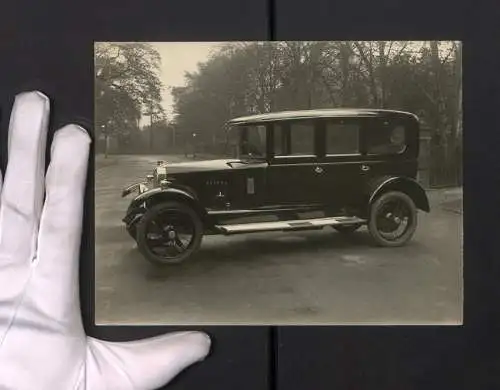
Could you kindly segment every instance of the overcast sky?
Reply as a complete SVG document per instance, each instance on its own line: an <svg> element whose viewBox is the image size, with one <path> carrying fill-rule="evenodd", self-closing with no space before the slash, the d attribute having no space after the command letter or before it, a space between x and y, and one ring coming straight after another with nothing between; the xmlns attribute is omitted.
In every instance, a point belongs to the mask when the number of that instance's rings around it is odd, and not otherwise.
<svg viewBox="0 0 500 390"><path fill-rule="evenodd" d="M172 118L173 102L169 87L185 85L184 72L192 72L197 70L197 64L207 60L211 51L216 49L223 43L217 42L160 42L162 43L151 43L159 53L161 57L161 72L160 77L164 85L163 98L163 104L169 118Z"/></svg>

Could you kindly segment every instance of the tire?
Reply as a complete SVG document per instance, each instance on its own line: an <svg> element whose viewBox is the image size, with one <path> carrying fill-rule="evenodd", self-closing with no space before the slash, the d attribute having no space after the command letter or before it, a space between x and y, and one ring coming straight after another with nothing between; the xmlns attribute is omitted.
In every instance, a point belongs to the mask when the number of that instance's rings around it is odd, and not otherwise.
<svg viewBox="0 0 500 390"><path fill-rule="evenodd" d="M139 250L144 257L150 262L155 265L171 265L183 262L192 256L200 247L203 235L203 224L198 214L190 207L184 203L174 202L166 202L154 206L148 210L137 224L136 229L137 233L136 238ZM151 233L149 228L154 224L157 230L161 230L161 233L156 233L163 237L165 234L165 226L163 222L158 222L158 219L166 213L170 213L171 217L175 215L182 216L192 224L192 238L184 251L176 256L167 256L156 253L151 247L148 235ZM178 251L178 245L171 245L164 248L176 248L174 252ZM176 230L172 229L176 237L175 241L177 242L177 235Z"/></svg>
<svg viewBox="0 0 500 390"><path fill-rule="evenodd" d="M362 226L362 224L353 224L349 225L337 225L332 227L338 232L342 234L352 234Z"/></svg>
<svg viewBox="0 0 500 390"><path fill-rule="evenodd" d="M128 227L127 226L126 230L129 235L130 235L135 241L137 237L137 226L135 225L132 226Z"/></svg>
<svg viewBox="0 0 500 390"><path fill-rule="evenodd" d="M383 194L376 199L371 206L369 214L368 229L373 241L377 246L390 247L395 247L405 245L413 236L417 227L417 209L412 199L404 193L396 191L390 191ZM398 225L397 220L400 220L403 215L408 218L406 227L398 234L391 236L386 232L382 232L382 227L396 226L401 230L401 224ZM395 209L393 214L390 212L392 203L399 204L402 211L398 213L399 209Z"/></svg>

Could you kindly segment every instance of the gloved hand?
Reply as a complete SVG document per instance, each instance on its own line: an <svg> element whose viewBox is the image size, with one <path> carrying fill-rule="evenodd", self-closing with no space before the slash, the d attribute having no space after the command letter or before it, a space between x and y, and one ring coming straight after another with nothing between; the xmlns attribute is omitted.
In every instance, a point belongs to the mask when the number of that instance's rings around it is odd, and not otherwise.
<svg viewBox="0 0 500 390"><path fill-rule="evenodd" d="M84 129L76 125L68 125L56 131L51 147L51 161L45 177L45 154L49 112L49 99L40 92L29 92L16 96L9 128L8 163L3 184L0 178L0 390L67 390L80 389L101 390L154 389L162 386L189 365L206 357L211 346L207 335L197 332L176 333L145 340L120 343L102 341L85 335L83 328L79 303L78 268L84 192L86 180L90 138Z"/></svg>

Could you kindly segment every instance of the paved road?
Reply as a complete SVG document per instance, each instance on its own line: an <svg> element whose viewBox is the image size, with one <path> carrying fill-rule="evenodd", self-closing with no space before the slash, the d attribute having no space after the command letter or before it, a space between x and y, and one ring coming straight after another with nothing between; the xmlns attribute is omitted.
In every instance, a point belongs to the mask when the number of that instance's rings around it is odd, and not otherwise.
<svg viewBox="0 0 500 390"><path fill-rule="evenodd" d="M238 324L298 324L327 323L456 324L462 321L462 216L448 207L440 207L439 203L455 204L456 200L445 199L444 191L431 191L430 195L434 208L431 214L420 213L420 225L412 243L402 248L372 248L367 231L362 230L347 239L329 229L317 232L265 233L228 237L220 236L206 237L196 258L184 264L159 270L143 260L120 222L129 200L120 198L121 187L145 176L158 157L129 156L118 158L112 157L112 165L98 161L96 175L96 322L130 324L211 324L215 323ZM182 158L170 157L169 161L177 161Z"/></svg>

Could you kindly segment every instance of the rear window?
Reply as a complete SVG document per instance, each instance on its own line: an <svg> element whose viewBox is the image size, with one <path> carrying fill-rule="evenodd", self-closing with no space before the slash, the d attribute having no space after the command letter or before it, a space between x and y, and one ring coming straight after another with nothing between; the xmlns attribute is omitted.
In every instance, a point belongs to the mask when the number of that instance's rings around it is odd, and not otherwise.
<svg viewBox="0 0 500 390"><path fill-rule="evenodd" d="M406 137L406 130L405 126L388 122L383 122L382 125L372 129L368 129L367 134L367 154L396 154L401 153L407 148Z"/></svg>

